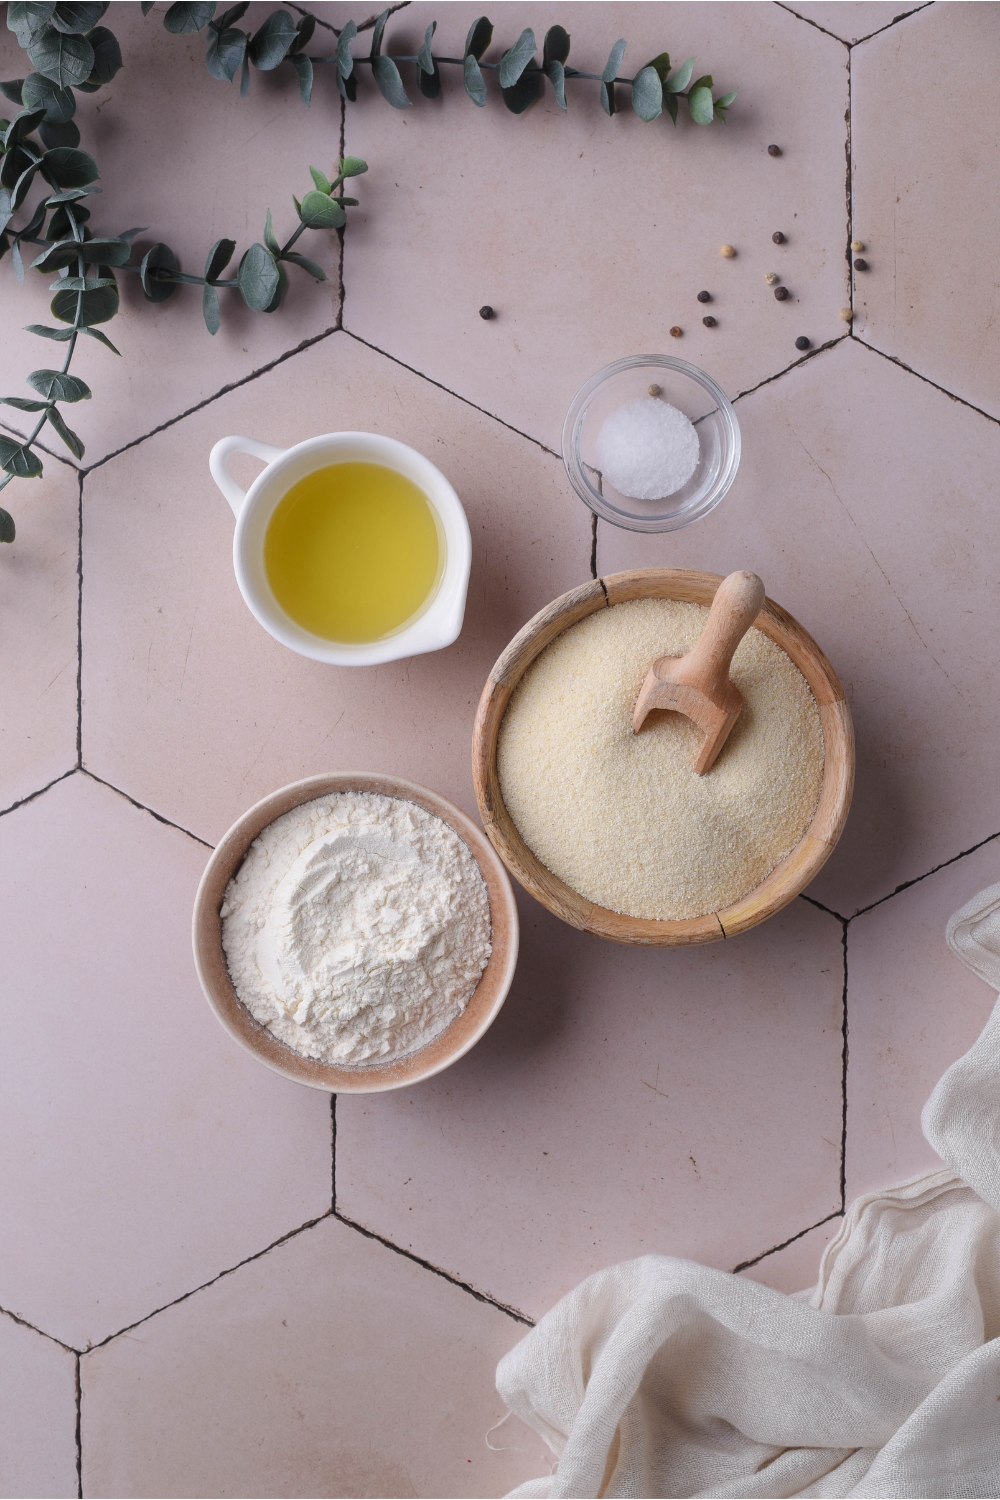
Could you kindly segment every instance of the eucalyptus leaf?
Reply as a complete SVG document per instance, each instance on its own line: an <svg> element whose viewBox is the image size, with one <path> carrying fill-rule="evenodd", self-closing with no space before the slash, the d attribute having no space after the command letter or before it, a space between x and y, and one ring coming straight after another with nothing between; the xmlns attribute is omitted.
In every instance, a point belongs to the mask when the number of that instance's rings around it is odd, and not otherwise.
<svg viewBox="0 0 1000 1500"><path fill-rule="evenodd" d="M313 62L308 56L293 56L288 59L294 68L298 77L300 97L304 104L309 105L311 101L314 73Z"/></svg>
<svg viewBox="0 0 1000 1500"><path fill-rule="evenodd" d="M43 471L41 462L32 450L25 444L16 442L0 434L0 465L6 471L14 476L24 478L37 476Z"/></svg>
<svg viewBox="0 0 1000 1500"><path fill-rule="evenodd" d="M213 22L214 28L221 32L233 26L235 22L245 14L249 7L249 0L240 0L237 4L229 8Z"/></svg>
<svg viewBox="0 0 1000 1500"><path fill-rule="evenodd" d="M82 245L73 236L56 242L41 252L31 263L32 267L42 272L50 272L70 265L77 261L82 251Z"/></svg>
<svg viewBox="0 0 1000 1500"><path fill-rule="evenodd" d="M15 275L19 282L23 283L24 279L24 267L19 244L16 237L11 242L11 257Z"/></svg>
<svg viewBox="0 0 1000 1500"><path fill-rule="evenodd" d="M114 280L106 278L99 278L95 279L77 275L78 276L61 276L54 282L50 284L49 291L69 290L82 291L103 286L113 286L117 284Z"/></svg>
<svg viewBox="0 0 1000 1500"><path fill-rule="evenodd" d="M714 105L710 87L702 86L692 90L688 98L689 108L692 120L697 124L704 125L712 123L714 115Z"/></svg>
<svg viewBox="0 0 1000 1500"><path fill-rule="evenodd" d="M315 262L298 252L290 251L283 256L284 260L290 261L306 271L318 281L328 280L325 271Z"/></svg>
<svg viewBox="0 0 1000 1500"><path fill-rule="evenodd" d="M22 91L25 80L21 79L0 81L0 93L9 100L20 107L23 103Z"/></svg>
<svg viewBox="0 0 1000 1500"><path fill-rule="evenodd" d="M388 8L381 12L374 23L370 55L372 60L381 55L381 44L384 31L390 12Z"/></svg>
<svg viewBox="0 0 1000 1500"><path fill-rule="evenodd" d="M50 19L53 27L66 34L78 34L89 33L97 24L108 8L108 4L96 3L88 3L56 3Z"/></svg>
<svg viewBox="0 0 1000 1500"><path fill-rule="evenodd" d="M726 110L734 101L737 96L737 92L733 90L721 96L715 102L715 108L717 111L722 110Z"/></svg>
<svg viewBox="0 0 1000 1500"><path fill-rule="evenodd" d="M183 34L200 31L213 19L217 7L216 3L192 3L192 0L178 0L178 2L170 5L163 19L163 24L167 31L176 34Z"/></svg>
<svg viewBox="0 0 1000 1500"><path fill-rule="evenodd" d="M27 49L33 37L45 27L55 9L55 3L23 3L23 0L11 0L7 13L7 24L9 29L14 32L22 49Z"/></svg>
<svg viewBox="0 0 1000 1500"><path fill-rule="evenodd" d="M534 32L529 28L525 28L516 41L501 57L498 73L501 88L506 89L512 88L534 57L537 47Z"/></svg>
<svg viewBox="0 0 1000 1500"><path fill-rule="evenodd" d="M279 286L279 268L273 256L264 245L258 242L251 245L241 260L238 273L239 289L247 305L254 311L263 311L268 308ZM307 193L306 200L312 195Z"/></svg>
<svg viewBox="0 0 1000 1500"><path fill-rule="evenodd" d="M66 342L73 336L74 329L70 328L51 328L44 325L33 324L25 326L25 331L57 342Z"/></svg>
<svg viewBox="0 0 1000 1500"><path fill-rule="evenodd" d="M102 85L111 81L124 64L117 37L106 27L97 27L89 33L87 38L94 50L95 57L94 66L87 82L91 85Z"/></svg>
<svg viewBox="0 0 1000 1500"><path fill-rule="evenodd" d="M274 313L280 305L288 286L288 278L282 266L278 264L278 281L273 295L270 302L263 310L267 313Z"/></svg>
<svg viewBox="0 0 1000 1500"><path fill-rule="evenodd" d="M43 411L47 409L48 403L44 401L38 401L25 398L13 397L0 398L0 402L20 410L31 412Z"/></svg>
<svg viewBox="0 0 1000 1500"><path fill-rule="evenodd" d="M175 291L178 283L169 275L180 270L179 262L170 247L163 243L156 243L146 252L140 264L140 281L144 295L148 301L156 303L167 300ZM101 318L93 321L106 321Z"/></svg>
<svg viewBox="0 0 1000 1500"><path fill-rule="evenodd" d="M43 173L50 182L61 189L74 188L88 185L98 178L99 172L96 162L87 152L68 147L59 147L44 153L41 163Z"/></svg>
<svg viewBox="0 0 1000 1500"><path fill-rule="evenodd" d="M569 55L570 47L570 36L561 25L555 25L550 27L545 36L543 46L543 68L547 73L553 61L565 64Z"/></svg>
<svg viewBox="0 0 1000 1500"><path fill-rule="evenodd" d="M421 68L418 71L418 87L421 94L428 98L435 98L439 96L441 91L441 76L439 68L435 62L433 72L428 73Z"/></svg>
<svg viewBox="0 0 1000 1500"><path fill-rule="evenodd" d="M46 201L48 205L53 205L74 202L88 195L100 193L102 189L91 185L86 185L81 187L69 189L50 195ZM89 218L89 210L82 210L85 216Z"/></svg>
<svg viewBox="0 0 1000 1500"><path fill-rule="evenodd" d="M148 16L154 7L155 0L140 0L140 8L144 17Z"/></svg>
<svg viewBox="0 0 1000 1500"><path fill-rule="evenodd" d="M242 64L239 91L241 99L248 97L250 86L250 69L249 56L245 52Z"/></svg>
<svg viewBox="0 0 1000 1500"><path fill-rule="evenodd" d="M38 169L37 165L32 163L23 172L14 185L11 195L12 208L17 209L22 205L32 184Z"/></svg>
<svg viewBox="0 0 1000 1500"><path fill-rule="evenodd" d="M615 86L613 82L602 81L601 88L600 99L602 108L607 115L612 116L616 111L615 90Z"/></svg>
<svg viewBox="0 0 1000 1500"><path fill-rule="evenodd" d="M378 56L372 60L372 71L377 85L384 98L394 107L400 109L410 107L411 103L406 93L397 65L390 57Z"/></svg>
<svg viewBox="0 0 1000 1500"><path fill-rule="evenodd" d="M686 90L691 80L696 59L693 57L686 60L666 81L665 88L672 93L679 93Z"/></svg>
<svg viewBox="0 0 1000 1500"><path fill-rule="evenodd" d="M4 134L4 146L9 151L12 146L21 142L27 136L36 129L44 117L45 109L26 109L21 111L10 121Z"/></svg>
<svg viewBox="0 0 1000 1500"><path fill-rule="evenodd" d="M27 382L30 387L47 400L65 401L71 403L91 398L92 393L88 385L78 378L63 372L46 369L40 369L30 373L27 377Z"/></svg>
<svg viewBox="0 0 1000 1500"><path fill-rule="evenodd" d="M34 37L26 50L35 69L61 87L77 86L86 82L93 70L95 59L94 49L86 38L73 34L65 34L48 25Z"/></svg>
<svg viewBox="0 0 1000 1500"><path fill-rule="evenodd" d="M357 27L353 20L349 20L344 26L339 39L336 53L338 74L343 80L351 75L353 68L353 59L350 49L350 45L357 33Z"/></svg>
<svg viewBox="0 0 1000 1500"><path fill-rule="evenodd" d="M103 332L99 328L88 326L82 326L79 331L84 334L98 341L106 347L112 352L120 356L120 352Z"/></svg>
<svg viewBox="0 0 1000 1500"><path fill-rule="evenodd" d="M311 41L316 25L316 18L310 14L301 17L296 26L296 38L291 49L291 53L299 53Z"/></svg>
<svg viewBox="0 0 1000 1500"><path fill-rule="evenodd" d="M43 145L48 149L67 147L75 148L79 146L81 136L75 121L69 120L63 123L53 124L43 120L38 129Z"/></svg>
<svg viewBox="0 0 1000 1500"><path fill-rule="evenodd" d="M656 118L662 111L663 87L656 69L652 66L646 66L634 78L632 86L632 102L633 108L640 118L647 122Z"/></svg>
<svg viewBox="0 0 1000 1500"><path fill-rule="evenodd" d="M485 81L477 60L473 53L468 53L464 59L464 84L467 92L475 104L481 107L486 105L487 95Z"/></svg>
<svg viewBox="0 0 1000 1500"><path fill-rule="evenodd" d="M210 334L214 336L218 331L221 325L221 314L218 294L214 286L206 282L202 292L202 308L204 321Z"/></svg>
<svg viewBox="0 0 1000 1500"><path fill-rule="evenodd" d="M280 246L274 232L271 210L267 208L266 213L264 236L264 241L267 247L273 254L278 255L280 251Z"/></svg>
<svg viewBox="0 0 1000 1500"><path fill-rule="evenodd" d="M66 205L58 205L53 213L46 231L45 238L53 243L68 239L73 238L73 226L70 220ZM77 224L82 225L89 217L89 211L84 207L76 205L73 211Z"/></svg>
<svg viewBox="0 0 1000 1500"><path fill-rule="evenodd" d="M217 280L231 260L236 248L234 240L224 238L217 241L210 250L205 267L205 277L207 282L212 282Z"/></svg>
<svg viewBox="0 0 1000 1500"><path fill-rule="evenodd" d="M206 55L206 66L210 74L221 81L232 82L245 57L247 45L247 34L241 30L229 28L219 33L213 30L209 42Z"/></svg>
<svg viewBox="0 0 1000 1500"><path fill-rule="evenodd" d="M15 540L16 532L15 524L11 515L4 509L0 507L0 542L7 543L11 543Z"/></svg>
<svg viewBox="0 0 1000 1500"><path fill-rule="evenodd" d="M0 233L4 230L12 217L14 210L12 204L10 190L2 186L0 189Z"/></svg>
<svg viewBox="0 0 1000 1500"><path fill-rule="evenodd" d="M61 321L83 327L110 320L118 312L119 298L117 287L104 286L98 289L81 293L67 292L57 292L49 307L53 316ZM77 320L77 304L79 298L81 305Z"/></svg>
<svg viewBox="0 0 1000 1500"><path fill-rule="evenodd" d="M273 70L283 60L298 36L297 27L288 11L278 9L272 13L254 35L249 45L248 54L250 61L261 71Z"/></svg>
<svg viewBox="0 0 1000 1500"><path fill-rule="evenodd" d="M138 235L147 231L148 226L138 226L121 232L115 239L120 240L131 241ZM89 218L89 211L83 210L83 214Z"/></svg>
<svg viewBox="0 0 1000 1500"><path fill-rule="evenodd" d="M68 427L57 408L53 406L48 408L46 418L69 449L78 460L83 458L85 449L82 441L77 434Z"/></svg>
<svg viewBox="0 0 1000 1500"><path fill-rule="evenodd" d="M493 35L493 27L491 22L483 15L473 22L467 37L463 56L467 58L469 54L479 61L491 43Z"/></svg>
<svg viewBox="0 0 1000 1500"><path fill-rule="evenodd" d="M706 87L711 89L713 85L713 79L711 75L704 75L696 80L691 86L692 91L701 87Z"/></svg>
<svg viewBox="0 0 1000 1500"><path fill-rule="evenodd" d="M437 21L432 21L426 28L424 41L417 56L417 65L419 70L429 75L433 75L437 69L431 50L431 45L436 29Z"/></svg>
<svg viewBox="0 0 1000 1500"><path fill-rule="evenodd" d="M0 159L0 184L12 192L12 207L19 206L13 203L13 189L25 171L37 169L37 163L33 156L24 151L19 146L9 150Z"/></svg>
<svg viewBox="0 0 1000 1500"><path fill-rule="evenodd" d="M359 157L347 156L338 162L338 176L348 178L363 174L368 171L368 163Z"/></svg>
<svg viewBox="0 0 1000 1500"><path fill-rule="evenodd" d="M319 229L340 228L346 221L346 215L342 207L329 195L313 190L305 195L298 210L301 221L309 228Z"/></svg>
<svg viewBox="0 0 1000 1500"><path fill-rule="evenodd" d="M608 84L612 83L616 78L627 45L625 39L619 39L613 47L601 76L603 81Z"/></svg>
<svg viewBox="0 0 1000 1500"><path fill-rule="evenodd" d="M521 114L541 97L543 90L543 74L536 66L525 70L515 84L508 88L501 89L504 104L512 113Z"/></svg>
<svg viewBox="0 0 1000 1500"><path fill-rule="evenodd" d="M94 238L85 241L81 248L85 263L91 265L122 266L130 260L132 247L128 240L123 237Z"/></svg>
<svg viewBox="0 0 1000 1500"><path fill-rule="evenodd" d="M314 183L316 189L323 194L329 195L332 191L332 184L322 171L314 167L310 166L309 171Z"/></svg>
<svg viewBox="0 0 1000 1500"><path fill-rule="evenodd" d="M44 109L44 123L60 124L70 120L75 113L76 105L75 97L71 89L59 87L40 73L34 72L24 80L22 95L25 106L30 109Z"/></svg>
<svg viewBox="0 0 1000 1500"><path fill-rule="evenodd" d="M555 59L549 63L546 72L552 84L557 104L564 113L567 109L565 95L565 70L562 62Z"/></svg>

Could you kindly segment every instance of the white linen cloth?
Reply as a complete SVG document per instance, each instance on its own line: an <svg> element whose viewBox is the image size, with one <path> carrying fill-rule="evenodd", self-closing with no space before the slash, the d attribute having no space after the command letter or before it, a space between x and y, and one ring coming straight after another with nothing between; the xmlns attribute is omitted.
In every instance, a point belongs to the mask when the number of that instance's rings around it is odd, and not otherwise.
<svg viewBox="0 0 1000 1500"><path fill-rule="evenodd" d="M923 1110L921 1126L947 1167L855 1201L824 1255L816 1289L790 1297L734 1275L671 1257L647 1256L599 1272L561 1300L499 1364L496 1387L509 1408L540 1433L559 1457L556 1473L521 1485L513 1495L546 1497L1000 1497L1000 999L978 1043L943 1075ZM982 892L950 920L946 940L968 966L1000 991L1000 884Z"/></svg>

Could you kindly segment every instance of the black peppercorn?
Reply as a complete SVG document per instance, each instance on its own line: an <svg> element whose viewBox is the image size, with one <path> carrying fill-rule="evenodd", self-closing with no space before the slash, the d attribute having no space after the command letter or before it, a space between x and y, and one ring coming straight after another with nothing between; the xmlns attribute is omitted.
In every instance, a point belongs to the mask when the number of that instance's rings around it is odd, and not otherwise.
<svg viewBox="0 0 1000 1500"><path fill-rule="evenodd" d="M799 350L808 350L811 346L811 342L806 336L800 336L795 341L795 347Z"/></svg>
<svg viewBox="0 0 1000 1500"><path fill-rule="evenodd" d="M785 242L785 236L780 230L774 232L772 235L772 241L776 244L781 244Z"/></svg>
<svg viewBox="0 0 1000 1500"><path fill-rule="evenodd" d="M675 325L671 327L670 332L671 336L676 338L682 336L683 331L680 326Z"/></svg>
<svg viewBox="0 0 1000 1500"><path fill-rule="evenodd" d="M774 296L777 301L785 301L790 295L787 288L779 285L774 288Z"/></svg>
<svg viewBox="0 0 1000 1500"><path fill-rule="evenodd" d="M697 293L697 300L701 303L707 303L711 301L711 294L706 290L702 290Z"/></svg>
<svg viewBox="0 0 1000 1500"><path fill-rule="evenodd" d="M781 148L774 144L772 144L767 147L767 151L770 156L775 157L782 155Z"/></svg>
<svg viewBox="0 0 1000 1500"><path fill-rule="evenodd" d="M701 320L706 327L713 327L717 326L717 321L714 316L708 315Z"/></svg>
<svg viewBox="0 0 1000 1500"><path fill-rule="evenodd" d="M480 308L479 313L480 317L485 320L490 320L495 316L493 306L485 305Z"/></svg>
<svg viewBox="0 0 1000 1500"><path fill-rule="evenodd" d="M859 257L853 261L854 268L858 271L866 271L868 268L868 263L863 258Z"/></svg>

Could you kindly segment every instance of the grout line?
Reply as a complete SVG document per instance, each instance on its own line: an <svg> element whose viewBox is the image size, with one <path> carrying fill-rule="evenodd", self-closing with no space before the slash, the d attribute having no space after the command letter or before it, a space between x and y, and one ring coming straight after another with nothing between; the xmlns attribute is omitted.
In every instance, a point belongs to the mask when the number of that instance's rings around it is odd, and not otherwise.
<svg viewBox="0 0 1000 1500"><path fill-rule="evenodd" d="M851 44L852 48L861 44L890 29L904 20L930 6L934 0L924 0L924 2L898 14L885 26L880 28Z"/></svg>
<svg viewBox="0 0 1000 1500"><path fill-rule="evenodd" d="M77 773L80 768L75 765L68 770L64 772L42 787L17 800L8 806L0 810L0 816L10 813L40 797L52 787L64 780Z"/></svg>
<svg viewBox="0 0 1000 1500"><path fill-rule="evenodd" d="M848 330L833 339L827 341L818 347L808 351L799 358L774 374L766 377L753 386L742 391L731 398L733 403L750 395L767 385L780 379L788 373L836 346L851 336Z"/></svg>
<svg viewBox="0 0 1000 1500"><path fill-rule="evenodd" d="M962 859L1000 837L1000 830L937 865L923 874L900 884L893 891L855 912L849 920L852 921L856 918L869 912L900 893L921 882L941 870Z"/></svg>
<svg viewBox="0 0 1000 1500"><path fill-rule="evenodd" d="M82 1461L82 1399L81 1358L80 1353L75 1353L75 1436L76 1458L77 1492L78 1500L82 1500L83 1492Z"/></svg>
<svg viewBox="0 0 1000 1500"><path fill-rule="evenodd" d="M848 921L842 918L843 982L842 1005L842 1073L841 1077L842 1099L842 1120L840 1177L841 1213L845 1213L847 1204L846 1191L846 1166L848 1115L849 1020L848 1015Z"/></svg>
<svg viewBox="0 0 1000 1500"><path fill-rule="evenodd" d="M176 829L207 849L212 850L215 846L194 834L188 829L142 803L112 783L97 775L86 767L82 765L78 768L83 775L114 792L139 810L143 811L162 824Z"/></svg>
<svg viewBox="0 0 1000 1500"><path fill-rule="evenodd" d="M929 6L934 0L924 0L924 3L916 5L898 14L888 23L863 37L851 42L837 35L807 16L803 15L783 0L776 0L777 5L801 21L811 26L845 46L850 52L855 47L886 31L908 17Z"/></svg>
<svg viewBox="0 0 1000 1500"><path fill-rule="evenodd" d="M405 1249L335 1210L332 1216L346 1226L371 1239L438 1276L469 1294L477 1300L502 1312L515 1321L528 1327L535 1327L534 1321L511 1306L503 1303L414 1253Z"/></svg>
<svg viewBox="0 0 1000 1500"><path fill-rule="evenodd" d="M956 394L905 363L898 357L885 352L856 334L851 334L857 343L870 352L892 363L947 396L954 401L979 414L994 424L1000 425L1000 419Z"/></svg>
<svg viewBox="0 0 1000 1500"><path fill-rule="evenodd" d="M772 1247L754 1258L741 1263L733 1268L732 1274L737 1274L756 1265L765 1258L786 1248L815 1229L837 1218L843 1217L843 1210L836 1210L822 1219L793 1235L785 1241Z"/></svg>
<svg viewBox="0 0 1000 1500"><path fill-rule="evenodd" d="M225 385L210 395L104 456L81 472L88 475L123 453L137 446L211 404L224 395L239 389L297 355L339 331L337 325L331 325L319 333L303 340L296 346L237 380Z"/></svg>
<svg viewBox="0 0 1000 1500"><path fill-rule="evenodd" d="M845 246L848 274L848 294L849 304L852 314L852 320L848 327L849 335L853 329L855 277L852 259L851 243L854 237L853 190L853 141L852 137L853 125L853 54L849 47L847 61L847 107L845 113L846 136L845 141L846 173L846 199L847 233Z"/></svg>
<svg viewBox="0 0 1000 1500"><path fill-rule="evenodd" d="M333 1216L330 1209L283 1235L262 1249L252 1254L203 1283L111 1334L83 1351L83 1357L96 1350L102 1348L169 1309L180 1304L247 1265L255 1261Z"/></svg>
<svg viewBox="0 0 1000 1500"><path fill-rule="evenodd" d="M343 332L356 341L424 380L526 440L530 442L547 454L561 461L561 455L537 439L515 427L496 414L487 410L476 403L400 359L396 356L356 334L344 326Z"/></svg>
<svg viewBox="0 0 1000 1500"><path fill-rule="evenodd" d="M336 1159L337 1137L337 1124L336 1111L337 1097L336 1093L331 1093L331 1213L336 1214Z"/></svg>
<svg viewBox="0 0 1000 1500"><path fill-rule="evenodd" d="M0 1306L0 1315L8 1318L15 1323L49 1341L54 1343L67 1352L75 1355L79 1352L72 1346L39 1328L21 1316L6 1308Z"/></svg>
<svg viewBox="0 0 1000 1500"><path fill-rule="evenodd" d="M784 10L806 24L811 26L845 46L849 50L853 45L810 18L801 14L783 0L775 0L778 7Z"/></svg>
<svg viewBox="0 0 1000 1500"><path fill-rule="evenodd" d="M345 242L346 223L337 230L339 248L338 269L338 303L335 322L338 330L342 331L346 298L346 292L344 280ZM341 160L346 156L346 100L342 95L340 102L339 152Z"/></svg>
<svg viewBox="0 0 1000 1500"><path fill-rule="evenodd" d="M82 755L82 633L83 583L83 492L84 476L82 472L79 476L78 509L78 549L77 570L78 590L77 613L77 651L78 655L76 693L77 703L76 749L77 757L77 768L81 769L83 764Z"/></svg>
<svg viewBox="0 0 1000 1500"><path fill-rule="evenodd" d="M596 581L598 576L597 567L598 525L598 517L595 511L592 515L590 568L591 576Z"/></svg>
<svg viewBox="0 0 1000 1500"><path fill-rule="evenodd" d="M812 897L800 892L798 897L813 905L822 911L830 915L838 921L842 923L850 920Z"/></svg>

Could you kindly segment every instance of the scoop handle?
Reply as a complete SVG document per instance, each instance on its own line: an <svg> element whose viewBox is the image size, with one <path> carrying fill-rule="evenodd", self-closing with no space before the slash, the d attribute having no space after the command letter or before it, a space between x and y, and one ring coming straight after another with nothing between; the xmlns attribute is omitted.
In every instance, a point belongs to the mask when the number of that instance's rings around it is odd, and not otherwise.
<svg viewBox="0 0 1000 1500"><path fill-rule="evenodd" d="M701 637L684 659L682 673L684 682L703 691L714 698L728 687L731 661L740 642L757 617L765 599L764 585L757 575L748 571L736 571L727 576L718 587Z"/></svg>

